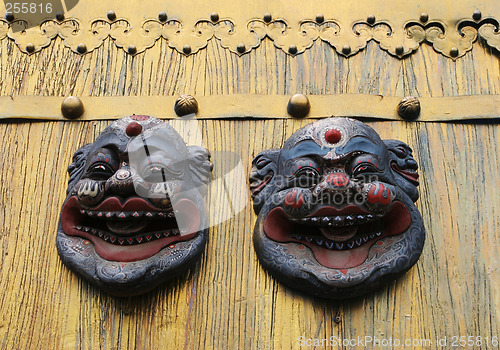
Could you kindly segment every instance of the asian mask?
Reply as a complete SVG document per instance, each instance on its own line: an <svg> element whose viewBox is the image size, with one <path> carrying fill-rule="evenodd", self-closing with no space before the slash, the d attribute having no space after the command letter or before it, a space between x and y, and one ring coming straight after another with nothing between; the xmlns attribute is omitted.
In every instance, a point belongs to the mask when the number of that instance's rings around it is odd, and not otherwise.
<svg viewBox="0 0 500 350"><path fill-rule="evenodd" d="M413 158L411 149L405 143L394 140L383 141L373 129L359 121L346 118L328 118L308 125L295 132L284 144L282 149L268 150L259 154L253 161L250 185L255 211L258 215L253 238L256 251L261 264L276 278L287 285L314 295L333 299L353 297L369 292L404 273L417 262L424 245L425 231L420 213L414 203L418 198L418 183L417 164Z"/></svg>
<svg viewBox="0 0 500 350"><path fill-rule="evenodd" d="M103 131L93 143L85 145L74 154L73 161L68 170L70 176L66 199L62 207L57 237L57 248L63 263L78 274L110 294L121 296L129 296L144 293L180 274L196 262L203 251L207 238L207 223L203 200L211 174L212 165L208 151L204 148L196 146L187 146L181 136L165 122L149 116L132 115L114 122Z"/></svg>

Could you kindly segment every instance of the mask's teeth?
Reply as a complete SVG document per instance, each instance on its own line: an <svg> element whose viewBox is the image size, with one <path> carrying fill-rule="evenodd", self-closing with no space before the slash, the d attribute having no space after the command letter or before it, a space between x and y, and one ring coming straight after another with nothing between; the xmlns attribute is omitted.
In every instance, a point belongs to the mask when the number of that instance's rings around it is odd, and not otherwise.
<svg viewBox="0 0 500 350"><path fill-rule="evenodd" d="M334 219L334 222L336 226L341 226L343 225L345 221L345 217L340 216L336 216Z"/></svg>
<svg viewBox="0 0 500 350"><path fill-rule="evenodd" d="M326 216L321 219L322 225L323 226L330 226L332 225L331 221L331 217Z"/></svg>

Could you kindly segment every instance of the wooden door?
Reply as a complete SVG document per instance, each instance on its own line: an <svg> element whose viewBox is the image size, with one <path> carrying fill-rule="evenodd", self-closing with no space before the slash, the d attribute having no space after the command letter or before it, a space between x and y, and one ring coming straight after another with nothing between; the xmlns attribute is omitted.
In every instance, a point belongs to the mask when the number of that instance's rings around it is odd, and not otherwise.
<svg viewBox="0 0 500 350"><path fill-rule="evenodd" d="M0 269L0 347L4 349L162 349L166 348L209 349L281 349L310 348L345 349L381 348L444 349L456 344L465 348L497 349L500 332L500 230L499 129L500 77L498 24L500 9L494 1L444 2L441 8L429 1L406 7L389 3L379 8L371 3L364 6L338 2L338 6L295 1L270 5L266 2L227 5L205 2L166 6L162 3L87 1L54 20L53 14L32 26L18 21L22 14L0 21L0 165L1 200ZM93 140L115 118L133 114L151 114L179 126L173 103L181 94L192 94L199 102L198 121L205 146L213 151L235 151L248 175L253 157L263 150L280 147L293 132L316 119L332 115L357 117L371 125L383 138L401 139L411 145L421 169L419 208L428 234L421 259L408 273L378 291L353 300L329 301L307 296L280 285L262 269L253 250L252 231L256 218L249 201L242 211L210 229L208 246L201 260L189 273L143 296L128 298L111 297L71 273L60 261L54 241L68 177L66 170L76 149ZM417 96L421 102L421 118L409 123L396 114L397 104L405 96ZM307 95L312 107L307 118L293 118L287 114L287 100L296 92ZM77 120L66 120L60 112L61 102L69 95L80 97L87 112ZM214 177L222 176L223 160L214 158ZM358 342L376 339L380 345Z"/></svg>

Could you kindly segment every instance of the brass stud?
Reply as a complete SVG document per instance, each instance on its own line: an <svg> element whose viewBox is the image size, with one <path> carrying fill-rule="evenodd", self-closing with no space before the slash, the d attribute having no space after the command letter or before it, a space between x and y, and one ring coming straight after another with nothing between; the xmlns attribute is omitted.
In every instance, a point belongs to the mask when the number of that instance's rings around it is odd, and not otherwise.
<svg viewBox="0 0 500 350"><path fill-rule="evenodd" d="M452 47L450 51L450 56L455 57L457 57L459 53L459 52L458 48L454 47Z"/></svg>
<svg viewBox="0 0 500 350"><path fill-rule="evenodd" d="M28 43L30 44L27 44L26 49L27 52L31 54L32 53L35 51L35 47L32 43Z"/></svg>
<svg viewBox="0 0 500 350"><path fill-rule="evenodd" d="M475 10L477 11L474 11L473 16L472 14L473 19L477 21L481 19L482 15L480 11L479 10Z"/></svg>
<svg viewBox="0 0 500 350"><path fill-rule="evenodd" d="M65 18L64 13L62 12L57 12L55 16L58 21L60 22L64 20Z"/></svg>
<svg viewBox="0 0 500 350"><path fill-rule="evenodd" d="M246 50L246 48L244 44L242 43L241 43L237 45L237 50L240 54L245 52Z"/></svg>
<svg viewBox="0 0 500 350"><path fill-rule="evenodd" d="M342 49L342 53L345 55L349 55L351 52L351 48L350 46L346 44L347 45L344 45Z"/></svg>
<svg viewBox="0 0 500 350"><path fill-rule="evenodd" d="M117 20L116 19L116 13L113 11L109 11L107 14L107 18L111 21Z"/></svg>
<svg viewBox="0 0 500 350"><path fill-rule="evenodd" d="M63 100L61 107L61 111L64 117L70 119L76 119L82 116L84 112L84 106L82 102L79 98L74 96L70 96Z"/></svg>
<svg viewBox="0 0 500 350"><path fill-rule="evenodd" d="M137 53L137 49L136 46L132 45L130 45L127 50L129 54L134 55Z"/></svg>
<svg viewBox="0 0 500 350"><path fill-rule="evenodd" d="M180 117L192 114L196 114L198 111L198 103L196 99L191 95L181 95L176 101L174 106L174 110L176 114Z"/></svg>
<svg viewBox="0 0 500 350"><path fill-rule="evenodd" d="M290 54L295 55L298 51L297 46L295 45L290 45L288 51Z"/></svg>
<svg viewBox="0 0 500 350"><path fill-rule="evenodd" d="M164 22L166 22L168 18L167 14L165 13L167 12L160 12L158 16L159 21Z"/></svg>
<svg viewBox="0 0 500 350"><path fill-rule="evenodd" d="M83 54L87 52L87 48L85 44L81 43L77 46L77 52L81 54Z"/></svg>
<svg viewBox="0 0 500 350"><path fill-rule="evenodd" d="M339 324L341 321L342 320L340 315L338 314L336 315L335 315L333 319L335 323Z"/></svg>
<svg viewBox="0 0 500 350"><path fill-rule="evenodd" d="M291 97L287 106L287 111L289 115L295 118L302 118L308 115L310 111L311 106L309 100L306 95L300 94L296 94Z"/></svg>
<svg viewBox="0 0 500 350"><path fill-rule="evenodd" d="M418 118L420 114L421 109L419 100L415 97L409 96L402 99L398 105L397 112L400 117L406 120L414 120Z"/></svg>
<svg viewBox="0 0 500 350"><path fill-rule="evenodd" d="M367 22L371 25L373 25L375 23L376 19L374 15L369 15L367 18Z"/></svg>
<svg viewBox="0 0 500 350"><path fill-rule="evenodd" d="M323 14L318 14L316 17L316 22L319 24L323 23L325 19Z"/></svg>
<svg viewBox="0 0 500 350"><path fill-rule="evenodd" d="M13 22L15 18L14 14L10 12L8 12L7 14L6 12L5 19L9 22Z"/></svg>
<svg viewBox="0 0 500 350"><path fill-rule="evenodd" d="M263 20L267 23L271 22L272 18L272 15L270 13L266 13L263 18Z"/></svg>
<svg viewBox="0 0 500 350"><path fill-rule="evenodd" d="M219 16L217 12L213 12L210 16L212 22L216 22L219 21Z"/></svg>
<svg viewBox="0 0 500 350"><path fill-rule="evenodd" d="M395 49L395 53L398 55L402 55L404 52L404 47L402 45L398 45Z"/></svg>
<svg viewBox="0 0 500 350"><path fill-rule="evenodd" d="M190 45L184 45L183 49L183 53L187 55L191 53L191 49Z"/></svg>
<svg viewBox="0 0 500 350"><path fill-rule="evenodd" d="M428 21L429 17L427 13L422 13L420 16L420 20L422 23L426 23Z"/></svg>

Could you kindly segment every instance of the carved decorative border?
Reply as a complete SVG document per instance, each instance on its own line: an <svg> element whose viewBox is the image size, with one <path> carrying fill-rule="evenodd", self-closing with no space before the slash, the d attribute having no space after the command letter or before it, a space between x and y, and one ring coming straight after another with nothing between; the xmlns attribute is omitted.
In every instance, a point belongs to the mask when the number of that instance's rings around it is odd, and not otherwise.
<svg viewBox="0 0 500 350"><path fill-rule="evenodd" d="M491 47L500 51L500 23L496 18L461 19L454 28L439 20L429 20L425 17L415 20L407 21L403 28L396 28L387 21L375 21L374 17L358 21L347 27L339 21L318 16L315 20L309 19L301 21L298 28L291 27L285 19L252 19L247 22L245 32L237 31L235 23L230 19L204 19L197 21L193 28L187 28L178 20L162 21L158 19L148 19L136 26L132 25L128 19L120 18L113 21L103 18L98 18L88 23L83 23L75 17L63 20L46 20L37 27L28 29L28 22L22 19L16 19L11 22L0 20L0 40L7 38L13 40L22 52L29 54L35 53L50 45L53 39L60 37L66 47L79 54L86 54L100 47L106 38L111 38L117 46L133 56L154 46L160 39L165 40L171 48L185 55L191 55L206 47L209 40L215 37L222 47L240 56L258 47L266 37L272 40L275 46L291 56L296 56L312 46L319 39L330 44L341 56L349 57L364 49L369 41L373 40L377 42L381 49L398 58L403 58L415 52L424 41L432 45L435 50L447 57L454 59L464 56L470 50L479 35Z"/></svg>

